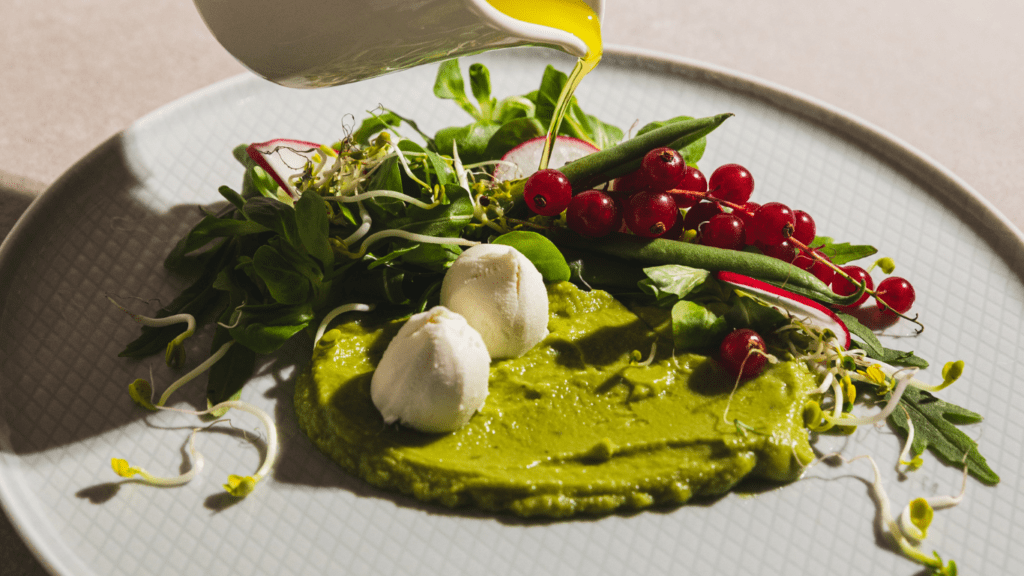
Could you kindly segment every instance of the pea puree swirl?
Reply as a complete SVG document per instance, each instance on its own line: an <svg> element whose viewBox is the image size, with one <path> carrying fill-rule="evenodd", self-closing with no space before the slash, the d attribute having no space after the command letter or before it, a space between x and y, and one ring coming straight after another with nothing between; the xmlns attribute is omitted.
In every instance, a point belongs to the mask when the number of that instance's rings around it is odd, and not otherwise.
<svg viewBox="0 0 1024 576"><path fill-rule="evenodd" d="M734 383L710 358L695 354L673 354L671 339L659 336L659 311L632 311L604 291L583 292L567 282L548 286L550 306L549 335L523 357L491 363L487 404L462 429L438 436L384 423L369 396L372 371L401 323L348 323L328 332L316 347L310 370L299 379L294 400L301 429L323 453L372 485L450 507L468 506L522 516L564 517L683 503L694 497L722 494L748 475L781 482L793 480L813 457L803 422L803 405L817 383L801 362L782 362L740 385L729 402ZM646 353L656 349L651 364L638 366L633 351ZM728 423L723 417L728 402Z"/></svg>

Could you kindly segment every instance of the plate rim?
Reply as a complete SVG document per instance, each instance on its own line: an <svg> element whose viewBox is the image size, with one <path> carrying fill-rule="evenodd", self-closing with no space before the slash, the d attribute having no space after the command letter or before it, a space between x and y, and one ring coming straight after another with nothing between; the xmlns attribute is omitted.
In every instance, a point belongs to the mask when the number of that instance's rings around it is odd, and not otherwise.
<svg viewBox="0 0 1024 576"><path fill-rule="evenodd" d="M766 102L772 106L818 124L828 131L873 153L926 186L930 195L948 201L952 199L969 200L968 211L971 217L997 223L997 227L974 231L1003 258L1007 249L1013 250L1013 262L1024 262L1024 233L991 202L964 180L924 152L879 126L813 96L754 75L701 60L642 48L606 43L604 58L621 66L631 62L647 69L656 69L692 80L703 81L729 91ZM25 245L36 222L45 216L70 182L100 158L119 147L130 150L131 141L164 118L179 113L189 106L248 84L272 83L249 72L243 72L218 81L180 97L149 112L108 138L77 160L32 201L0 244L0 302L5 308L11 279L4 271L18 263L20 248ZM47 541L44 534L31 526L33 519L29 504L14 505L14 488L6 474L0 474L0 507L27 548L46 571L57 576L68 574L69 563L57 554L61 544ZM0 413L0 471L11 468L9 460L17 457L11 446L5 417ZM531 50L517 47L504 52Z"/></svg>

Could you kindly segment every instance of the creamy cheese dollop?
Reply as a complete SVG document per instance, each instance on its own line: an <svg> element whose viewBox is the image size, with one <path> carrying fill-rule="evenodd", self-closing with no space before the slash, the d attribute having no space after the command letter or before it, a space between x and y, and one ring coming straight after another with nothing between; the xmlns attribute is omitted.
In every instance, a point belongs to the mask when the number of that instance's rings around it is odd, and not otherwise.
<svg viewBox="0 0 1024 576"><path fill-rule="evenodd" d="M371 379L371 399L388 424L398 421L405 425L426 432L451 432L466 424L477 410L483 406L488 393L490 356L480 334L468 324L464 317L442 306L436 306L430 310L414 315L402 326L385 351Z"/></svg>
<svg viewBox="0 0 1024 576"><path fill-rule="evenodd" d="M533 263L517 250L509 246L496 244L481 244L468 249L456 259L444 277L441 290L441 304L465 317L468 323L480 333L492 359L519 358L548 335L548 298L542 276Z"/></svg>

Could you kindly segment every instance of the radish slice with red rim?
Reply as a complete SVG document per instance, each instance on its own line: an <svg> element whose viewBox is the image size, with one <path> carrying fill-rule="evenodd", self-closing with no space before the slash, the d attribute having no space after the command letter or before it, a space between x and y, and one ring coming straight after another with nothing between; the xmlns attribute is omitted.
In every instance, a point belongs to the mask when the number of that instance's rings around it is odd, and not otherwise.
<svg viewBox="0 0 1024 576"><path fill-rule="evenodd" d="M545 137L538 137L522 143L512 149L504 155L494 171L494 177L495 181L515 180L527 177L536 172L540 162L545 142ZM595 146L582 140L566 136L557 136L549 163L549 167L556 169L570 162L599 151Z"/></svg>
<svg viewBox="0 0 1024 576"><path fill-rule="evenodd" d="M263 169L293 198L297 197L297 192L288 182L291 177L303 173L305 169L307 161L312 161L314 156L320 149L320 144L304 141L288 139L275 139L266 142L250 144L246 149L250 158Z"/></svg>
<svg viewBox="0 0 1024 576"><path fill-rule="evenodd" d="M802 320L819 329L827 329L833 332L846 350L851 346L851 338L850 333L846 326L836 314L824 306L810 299L748 276L726 271L718 271L715 275L719 281L753 294L774 308L794 317Z"/></svg>

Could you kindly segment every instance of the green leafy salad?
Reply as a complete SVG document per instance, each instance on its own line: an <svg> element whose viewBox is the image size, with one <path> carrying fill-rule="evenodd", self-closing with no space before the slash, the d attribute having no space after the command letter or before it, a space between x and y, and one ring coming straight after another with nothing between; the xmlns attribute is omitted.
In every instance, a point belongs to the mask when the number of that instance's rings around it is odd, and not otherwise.
<svg viewBox="0 0 1024 576"><path fill-rule="evenodd" d="M163 352L170 368L187 366L184 341L205 325L212 326L211 355L157 395L150 381L138 380L129 386L133 400L149 410L164 409L171 395L184 384L208 372L205 414L219 415L232 408L257 414L268 430L268 454L256 474L228 478L227 491L245 497L271 469L277 452L274 420L239 396L264 356L303 332L317 340L340 314L371 310L382 318L405 318L437 305L445 273L468 247L490 243L509 244L531 261L547 282L569 281L586 290L603 289L621 300L661 310L676 350L699 352L718 359L738 385L778 359L804 360L821 384L803 413L807 429L818 434L845 434L857 426L886 421L905 440L899 466L908 471L920 465L926 448L938 459L989 485L1000 481L959 425L981 421L981 415L940 400L934 394L960 377L964 362L946 363L941 384L930 386L914 376L929 363L914 353L884 348L873 329L898 322L918 322L908 315L915 294L908 281L891 275L894 263L885 257L864 268L850 263L875 256L875 248L819 236L809 215L774 202L750 202L754 179L739 163L722 166L706 179L698 167L709 137L731 114L700 118L679 116L645 125L627 140L621 130L585 113L574 98L560 127L558 144L575 157L557 169L535 172L537 143L544 138L567 76L548 66L537 89L499 100L492 96L488 69L477 63L468 68L468 90L457 60L440 66L433 92L468 112L471 122L428 134L397 110L377 109L342 139L329 145L285 139L236 147L234 154L244 173L240 189L220 186L223 208L203 209L202 218L170 251L164 266L196 280L152 318L130 313L144 328L120 355L133 359ZM956 504L962 496L913 500L901 515L892 514L873 459L874 489L886 531L904 554L938 573L955 573L956 566L920 549L934 510ZM189 481L199 469L165 479L114 458L114 471L168 486ZM886 277L875 287L872 273Z"/></svg>

